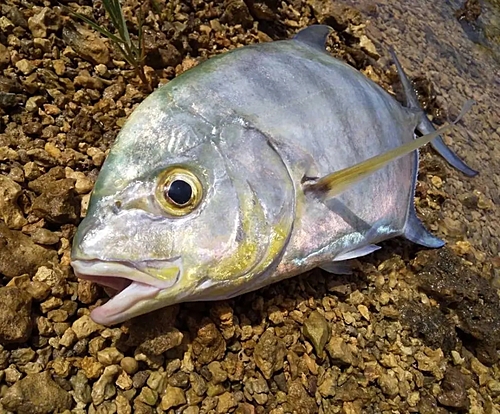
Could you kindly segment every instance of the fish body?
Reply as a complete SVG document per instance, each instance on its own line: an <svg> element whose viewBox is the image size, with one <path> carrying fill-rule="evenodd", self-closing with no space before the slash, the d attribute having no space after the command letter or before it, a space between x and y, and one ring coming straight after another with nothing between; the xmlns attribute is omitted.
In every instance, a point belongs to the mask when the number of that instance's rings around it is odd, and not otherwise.
<svg viewBox="0 0 500 414"><path fill-rule="evenodd" d="M428 247L439 247L444 243L427 232L416 216L413 201L418 165L418 152L414 151L391 162L333 197L323 197L314 187L320 178L351 167L413 141L416 128L428 133L432 127L410 96L408 107L404 107L379 86L351 67L325 53L324 42L329 29L324 26L313 26L302 31L293 39L243 47L213 58L186 72L151 94L132 114L120 133L98 177L86 217L79 227L73 243L72 262L76 275L109 286L120 292L109 301L91 313L95 321L105 324L114 324L158 308L185 301L215 300L233 297L317 267L341 273L347 260L367 254L377 249L376 243L400 235ZM471 171L437 138L445 157L467 173Z"/></svg>

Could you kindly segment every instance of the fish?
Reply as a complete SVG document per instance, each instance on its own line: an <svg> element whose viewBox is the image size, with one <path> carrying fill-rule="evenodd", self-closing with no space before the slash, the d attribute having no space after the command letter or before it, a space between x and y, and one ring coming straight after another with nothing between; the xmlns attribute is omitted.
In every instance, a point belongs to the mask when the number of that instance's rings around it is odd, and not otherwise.
<svg viewBox="0 0 500 414"><path fill-rule="evenodd" d="M329 55L325 46L331 27L313 24L289 39L245 46L210 58L155 90L134 110L119 133L98 175L85 216L72 240L71 263L76 277L95 282L111 290L111 298L89 314L96 323L114 325L161 308L183 302L227 300L319 267L331 273L348 273L350 260L365 256L379 249L379 242L400 236L427 248L441 248L445 242L429 232L417 216L414 201L418 170L418 148L429 142L442 157L467 176L474 177L476 172L446 146L440 135L455 124L436 130L419 105L413 89L392 48L392 54L405 91L404 105L353 67Z"/></svg>

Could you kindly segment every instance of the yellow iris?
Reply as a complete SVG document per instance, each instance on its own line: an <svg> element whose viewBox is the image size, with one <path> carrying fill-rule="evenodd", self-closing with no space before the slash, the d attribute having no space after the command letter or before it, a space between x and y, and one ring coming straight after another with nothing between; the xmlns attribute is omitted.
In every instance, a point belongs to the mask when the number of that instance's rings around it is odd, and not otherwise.
<svg viewBox="0 0 500 414"><path fill-rule="evenodd" d="M156 191L156 199L168 214L176 217L185 216L194 210L201 202L203 194L203 187L198 177L193 172L182 166L172 166L164 170L159 176Z"/></svg>

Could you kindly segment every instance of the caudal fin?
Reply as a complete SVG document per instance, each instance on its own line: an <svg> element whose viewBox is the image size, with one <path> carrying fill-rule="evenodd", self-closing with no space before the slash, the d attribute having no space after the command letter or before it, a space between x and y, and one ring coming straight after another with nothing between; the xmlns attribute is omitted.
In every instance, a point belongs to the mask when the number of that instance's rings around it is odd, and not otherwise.
<svg viewBox="0 0 500 414"><path fill-rule="evenodd" d="M390 48L389 51L394 61L403 87L406 100L407 107L419 110L421 114L420 120L417 126L419 132L424 135L436 131L436 129L421 108L415 92L398 59L393 48ZM470 167L456 154L446 145L441 136L439 136L431 142L432 147L452 166L471 178L479 173Z"/></svg>

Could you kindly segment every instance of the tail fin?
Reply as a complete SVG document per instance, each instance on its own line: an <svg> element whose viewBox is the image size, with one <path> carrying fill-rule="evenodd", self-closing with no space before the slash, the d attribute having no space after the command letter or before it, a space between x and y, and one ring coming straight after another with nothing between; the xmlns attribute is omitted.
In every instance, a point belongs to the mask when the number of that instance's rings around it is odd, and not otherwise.
<svg viewBox="0 0 500 414"><path fill-rule="evenodd" d="M420 110L422 114L417 128L423 135L428 134L436 130L431 122L424 113L420 106L415 92L398 59L393 49L391 47L389 50L395 64L404 90L407 107ZM439 136L431 142L432 147L452 166L466 175L472 177L478 174L478 172L466 165L464 161L445 144L441 136Z"/></svg>

